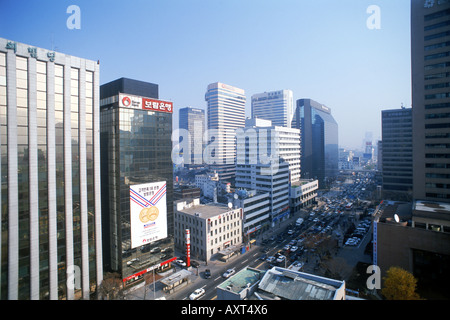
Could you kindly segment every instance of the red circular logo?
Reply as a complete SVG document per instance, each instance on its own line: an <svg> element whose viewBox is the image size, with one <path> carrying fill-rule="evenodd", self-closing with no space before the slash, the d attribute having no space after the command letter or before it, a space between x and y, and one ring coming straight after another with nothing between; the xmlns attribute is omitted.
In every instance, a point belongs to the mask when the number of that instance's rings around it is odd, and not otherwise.
<svg viewBox="0 0 450 320"><path fill-rule="evenodd" d="M127 107L131 105L131 99L128 97L124 97L122 100L123 105Z"/></svg>

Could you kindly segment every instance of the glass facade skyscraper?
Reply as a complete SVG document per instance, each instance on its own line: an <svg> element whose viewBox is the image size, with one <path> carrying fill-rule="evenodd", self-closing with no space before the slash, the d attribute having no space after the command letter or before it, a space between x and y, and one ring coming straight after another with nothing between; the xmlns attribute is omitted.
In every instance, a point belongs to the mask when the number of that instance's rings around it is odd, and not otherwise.
<svg viewBox="0 0 450 320"><path fill-rule="evenodd" d="M179 110L179 129L183 129L187 131L189 135L188 137L190 140L189 144L190 146L190 163L184 165L187 167L194 167L203 164L203 152L204 148L203 137L205 130L205 111L197 108L187 107Z"/></svg>
<svg viewBox="0 0 450 320"><path fill-rule="evenodd" d="M292 128L296 128L301 130L301 167L302 179L315 179L319 180L319 187L322 188L326 185L328 179L334 178L338 173L339 152L338 147L338 125L333 117L329 108L311 99L301 99L297 101L297 106L292 123Z"/></svg>
<svg viewBox="0 0 450 320"><path fill-rule="evenodd" d="M89 299L101 282L103 273L101 239L99 132L99 63L0 38L0 122L1 166L1 236L0 240L1 264L1 299L21 300L56 299Z"/></svg>
<svg viewBox="0 0 450 320"><path fill-rule="evenodd" d="M101 85L101 148L102 182L103 237L105 269L119 273L126 286L142 278L149 268L166 268L173 259L173 166L171 157L172 147L172 103L158 100L158 85L125 78ZM157 195L160 190L164 202L156 211L160 213L156 220L146 210L157 206L150 195ZM146 236L141 243L134 243L133 240L142 234ZM142 206L142 211L134 212L132 207L135 203ZM140 220L137 225L133 225L136 214ZM154 231L159 227L165 230ZM139 190L147 191L139 194Z"/></svg>
<svg viewBox="0 0 450 320"><path fill-rule="evenodd" d="M396 109L392 110L382 110L382 164L383 190L385 199L400 200L412 200L412 195L413 183L412 178L413 174L412 149L412 109Z"/></svg>

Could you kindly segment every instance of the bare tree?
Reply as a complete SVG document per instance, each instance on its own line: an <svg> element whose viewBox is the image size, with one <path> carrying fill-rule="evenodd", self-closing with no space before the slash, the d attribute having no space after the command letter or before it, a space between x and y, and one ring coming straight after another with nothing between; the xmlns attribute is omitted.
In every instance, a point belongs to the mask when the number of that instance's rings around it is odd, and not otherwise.
<svg viewBox="0 0 450 320"><path fill-rule="evenodd" d="M115 300L124 298L123 287L123 283L119 276L119 274L115 273L106 273L102 282L99 287L99 293L100 299L105 300Z"/></svg>

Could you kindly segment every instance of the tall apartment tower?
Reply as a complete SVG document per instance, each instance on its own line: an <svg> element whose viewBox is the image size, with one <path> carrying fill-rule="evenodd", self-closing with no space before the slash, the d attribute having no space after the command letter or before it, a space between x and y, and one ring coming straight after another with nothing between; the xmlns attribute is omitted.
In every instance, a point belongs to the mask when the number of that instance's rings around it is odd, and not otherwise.
<svg viewBox="0 0 450 320"><path fill-rule="evenodd" d="M149 270L167 268L174 259L173 234L174 221L173 214L173 166L171 157L172 147L171 139L173 103L158 99L158 85L146 82L125 78L121 78L100 86L101 142L101 160L102 192L104 264L105 270L118 272L125 287L142 279Z"/></svg>
<svg viewBox="0 0 450 320"><path fill-rule="evenodd" d="M219 175L219 180L229 180L235 178L236 152L236 144L235 140L236 134L236 129L245 127L245 107L246 99L244 90L222 83L218 82L209 85L205 97L207 104L207 124L210 140L204 154L210 155L204 161L209 164L212 170L216 170Z"/></svg>
<svg viewBox="0 0 450 320"><path fill-rule="evenodd" d="M187 167L194 167L203 164L203 149L204 151L203 137L205 130L205 111L201 109L189 107L179 109L179 129L183 129L187 131L188 135L189 142L190 148L189 152L190 154L190 163L184 165Z"/></svg>
<svg viewBox="0 0 450 320"><path fill-rule="evenodd" d="M270 217L272 226L288 217L289 213L289 184L300 181L300 130L291 128L272 126L271 121L260 119L247 119L245 128L238 131L237 140L236 188L266 192L270 193Z"/></svg>
<svg viewBox="0 0 450 320"><path fill-rule="evenodd" d="M404 109L382 110L382 177L383 181L382 187L385 199L398 200L403 200L412 201L413 178L412 141L412 109Z"/></svg>
<svg viewBox="0 0 450 320"><path fill-rule="evenodd" d="M294 110L293 92L290 90L278 90L280 91L266 92L253 95L251 99L252 107L252 118L259 118L272 121L273 126L289 127L290 129Z"/></svg>
<svg viewBox="0 0 450 320"><path fill-rule="evenodd" d="M411 10L411 25L412 83L413 121L413 163L414 199L450 202L450 1L425 1L413 0Z"/></svg>
<svg viewBox="0 0 450 320"><path fill-rule="evenodd" d="M89 299L101 282L103 275L101 236L99 105L99 64L96 62L0 38L0 134L1 188L0 207L1 221L0 238L1 280L0 299L23 300L62 300Z"/></svg>
<svg viewBox="0 0 450 320"><path fill-rule="evenodd" d="M327 180L335 177L338 172L339 155L338 142L338 125L331 113L331 109L311 99L301 99L297 101L297 105L292 124L292 128L296 128L301 130L301 148L302 154L301 158L302 168L302 179L315 179L319 180L319 187L322 188L326 185Z"/></svg>

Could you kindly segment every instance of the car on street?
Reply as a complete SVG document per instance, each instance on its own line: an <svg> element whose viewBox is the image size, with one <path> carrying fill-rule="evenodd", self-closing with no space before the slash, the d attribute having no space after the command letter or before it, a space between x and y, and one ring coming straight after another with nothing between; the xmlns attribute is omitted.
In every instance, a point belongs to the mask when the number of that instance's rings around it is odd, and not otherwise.
<svg viewBox="0 0 450 320"><path fill-rule="evenodd" d="M202 288L198 289L196 289L189 297L190 300L196 300L203 296L205 294L205 290Z"/></svg>
<svg viewBox="0 0 450 320"><path fill-rule="evenodd" d="M209 279L211 277L211 273L210 269L205 269L204 273L204 277L207 279Z"/></svg>
<svg viewBox="0 0 450 320"><path fill-rule="evenodd" d="M229 278L231 276L235 273L235 269L228 269L222 276L225 278Z"/></svg>
<svg viewBox="0 0 450 320"><path fill-rule="evenodd" d="M183 267L186 267L186 262L180 259L177 259L175 262L179 265Z"/></svg>
<svg viewBox="0 0 450 320"><path fill-rule="evenodd" d="M161 248L159 247L154 247L154 248L150 250L151 255L152 254L156 253L161 252Z"/></svg>
<svg viewBox="0 0 450 320"><path fill-rule="evenodd" d="M286 257L284 255L280 255L277 259L276 261L277 263L281 263L285 261Z"/></svg>
<svg viewBox="0 0 450 320"><path fill-rule="evenodd" d="M273 256L269 256L266 260L267 262L272 263L275 259L275 257Z"/></svg>
<svg viewBox="0 0 450 320"><path fill-rule="evenodd" d="M290 250L291 247L292 246L288 244L284 246L283 249L283 250L288 251L286 250Z"/></svg>
<svg viewBox="0 0 450 320"><path fill-rule="evenodd" d="M295 252L299 249L298 248L297 246L293 246L290 248L290 252Z"/></svg>

